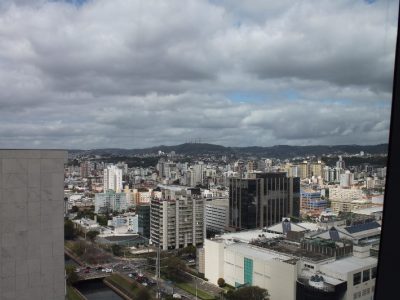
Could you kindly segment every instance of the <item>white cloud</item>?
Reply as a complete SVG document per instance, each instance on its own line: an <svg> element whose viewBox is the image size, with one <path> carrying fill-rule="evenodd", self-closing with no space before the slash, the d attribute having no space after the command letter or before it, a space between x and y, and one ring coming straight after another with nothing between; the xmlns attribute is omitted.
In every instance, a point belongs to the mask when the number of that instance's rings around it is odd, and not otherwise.
<svg viewBox="0 0 400 300"><path fill-rule="evenodd" d="M317 144L376 143L386 142L388 135L396 26L396 0L370 4L360 1L173 1L163 2L155 1L93 0L78 6L60 1L38 1L6 1L0 7L0 147L28 147L32 145L61 148L134 147L181 143L196 136L206 142L230 145ZM243 100L231 96L242 92Z"/></svg>

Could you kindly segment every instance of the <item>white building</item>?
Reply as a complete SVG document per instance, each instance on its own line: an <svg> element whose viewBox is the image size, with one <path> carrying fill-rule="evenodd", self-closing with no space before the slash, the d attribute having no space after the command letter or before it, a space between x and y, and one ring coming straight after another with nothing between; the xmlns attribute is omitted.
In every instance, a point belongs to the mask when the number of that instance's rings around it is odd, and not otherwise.
<svg viewBox="0 0 400 300"><path fill-rule="evenodd" d="M224 232L229 223L229 199L215 199L217 200L207 201L205 205L205 216L206 230L210 232L219 233Z"/></svg>
<svg viewBox="0 0 400 300"><path fill-rule="evenodd" d="M252 285L267 289L272 299L282 300L308 299L312 294L315 299L335 299L348 300L359 299L366 300L372 299L375 285L377 258L373 257L357 257L350 254L351 245L340 242L333 242L336 248L329 255L323 241L317 240L317 248L311 241L307 244L298 244L292 241L271 239L271 233L261 233L260 229L256 234L262 243L254 244L247 244L240 233L234 233L213 239L206 239L204 249L205 276L210 282L217 284L218 279L222 278L230 285L238 287L244 285ZM247 238L255 235L251 232L246 232Z"/></svg>
<svg viewBox="0 0 400 300"><path fill-rule="evenodd" d="M129 214L127 215L121 215L113 217L110 223L111 227L112 226L120 232L127 231L125 232L134 233L138 233L138 215Z"/></svg>
<svg viewBox="0 0 400 300"><path fill-rule="evenodd" d="M351 187L352 184L353 186L354 178L354 174L347 170L345 173L340 175L340 187L343 188L347 188Z"/></svg>
<svg viewBox="0 0 400 300"><path fill-rule="evenodd" d="M112 211L110 210L119 212L128 208L127 198L125 193L117 193L112 190L108 190L104 193L99 193L95 194L95 213L104 213Z"/></svg>
<svg viewBox="0 0 400 300"><path fill-rule="evenodd" d="M122 169L114 165L109 165L104 171L103 175L104 177L103 184L105 193L108 190L112 190L116 192L121 192L122 188L123 188L122 183Z"/></svg>

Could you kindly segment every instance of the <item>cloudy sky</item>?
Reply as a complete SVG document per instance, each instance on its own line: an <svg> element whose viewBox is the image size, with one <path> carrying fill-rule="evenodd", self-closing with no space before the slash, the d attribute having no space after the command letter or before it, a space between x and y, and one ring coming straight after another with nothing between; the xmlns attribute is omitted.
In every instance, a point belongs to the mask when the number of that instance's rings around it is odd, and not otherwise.
<svg viewBox="0 0 400 300"><path fill-rule="evenodd" d="M397 0L366 1L362 0L298 0L246 0L165 0L0 0L0 148L77 148L84 149L110 147L129 148L179 144L195 139L227 146L251 146L337 144L375 144L388 142L398 4Z"/></svg>

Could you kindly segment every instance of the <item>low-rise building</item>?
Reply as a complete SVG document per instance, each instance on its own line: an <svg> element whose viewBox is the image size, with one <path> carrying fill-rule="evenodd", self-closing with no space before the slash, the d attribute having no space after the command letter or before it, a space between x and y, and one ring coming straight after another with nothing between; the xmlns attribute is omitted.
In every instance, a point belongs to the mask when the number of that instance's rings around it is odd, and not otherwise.
<svg viewBox="0 0 400 300"><path fill-rule="evenodd" d="M105 213L113 211L115 211L119 212L123 210L126 210L128 206L125 193L118 193L112 190L108 190L104 193L99 193L95 194L95 213Z"/></svg>

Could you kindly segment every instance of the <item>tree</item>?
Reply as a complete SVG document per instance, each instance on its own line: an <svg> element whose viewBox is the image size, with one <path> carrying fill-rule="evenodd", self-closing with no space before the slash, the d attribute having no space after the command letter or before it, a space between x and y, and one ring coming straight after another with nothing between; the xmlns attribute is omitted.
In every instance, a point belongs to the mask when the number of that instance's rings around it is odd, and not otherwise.
<svg viewBox="0 0 400 300"><path fill-rule="evenodd" d="M64 238L68 240L74 239L76 236L76 232L74 227L74 223L70 220L65 220L64 225Z"/></svg>
<svg viewBox="0 0 400 300"><path fill-rule="evenodd" d="M71 285L75 283L75 282L79 280L79 277L77 273L76 274L76 270L75 266L72 265L68 265L65 267L67 279L67 284Z"/></svg>
<svg viewBox="0 0 400 300"><path fill-rule="evenodd" d="M72 213L76 213L80 210L79 209L78 207L74 205L73 207L72 205L71 212Z"/></svg>
<svg viewBox="0 0 400 300"><path fill-rule="evenodd" d="M86 233L87 239L88 237L90 241L93 242L99 233L100 232L93 230L91 230Z"/></svg>
<svg viewBox="0 0 400 300"><path fill-rule="evenodd" d="M77 255L80 256L84 254L86 247L86 243L82 241L79 241L73 245L72 248L73 252Z"/></svg>
<svg viewBox="0 0 400 300"><path fill-rule="evenodd" d="M99 224L99 225L103 226L107 226L107 222L108 220L106 216L97 215L97 221Z"/></svg>
<svg viewBox="0 0 400 300"><path fill-rule="evenodd" d="M225 280L223 278L219 278L217 282L218 286L221 287L225 286Z"/></svg>
<svg viewBox="0 0 400 300"><path fill-rule="evenodd" d="M183 272L186 271L186 265L182 260L175 256L172 256L162 261L162 267L165 266L164 272L167 277L172 280L178 281L182 279L183 275Z"/></svg>
<svg viewBox="0 0 400 300"><path fill-rule="evenodd" d="M149 291L145 288L140 288L137 292L137 299L146 300L151 300L152 298L152 297Z"/></svg>
<svg viewBox="0 0 400 300"><path fill-rule="evenodd" d="M111 246L112 253L116 256L121 256L122 254L122 247L120 245L116 244L115 244Z"/></svg>
<svg viewBox="0 0 400 300"><path fill-rule="evenodd" d="M232 292L228 292L227 296L226 294L226 299L229 300L246 300L250 299L255 300L268 300L269 296L268 291L257 286L250 286L246 287L243 287L236 290Z"/></svg>

